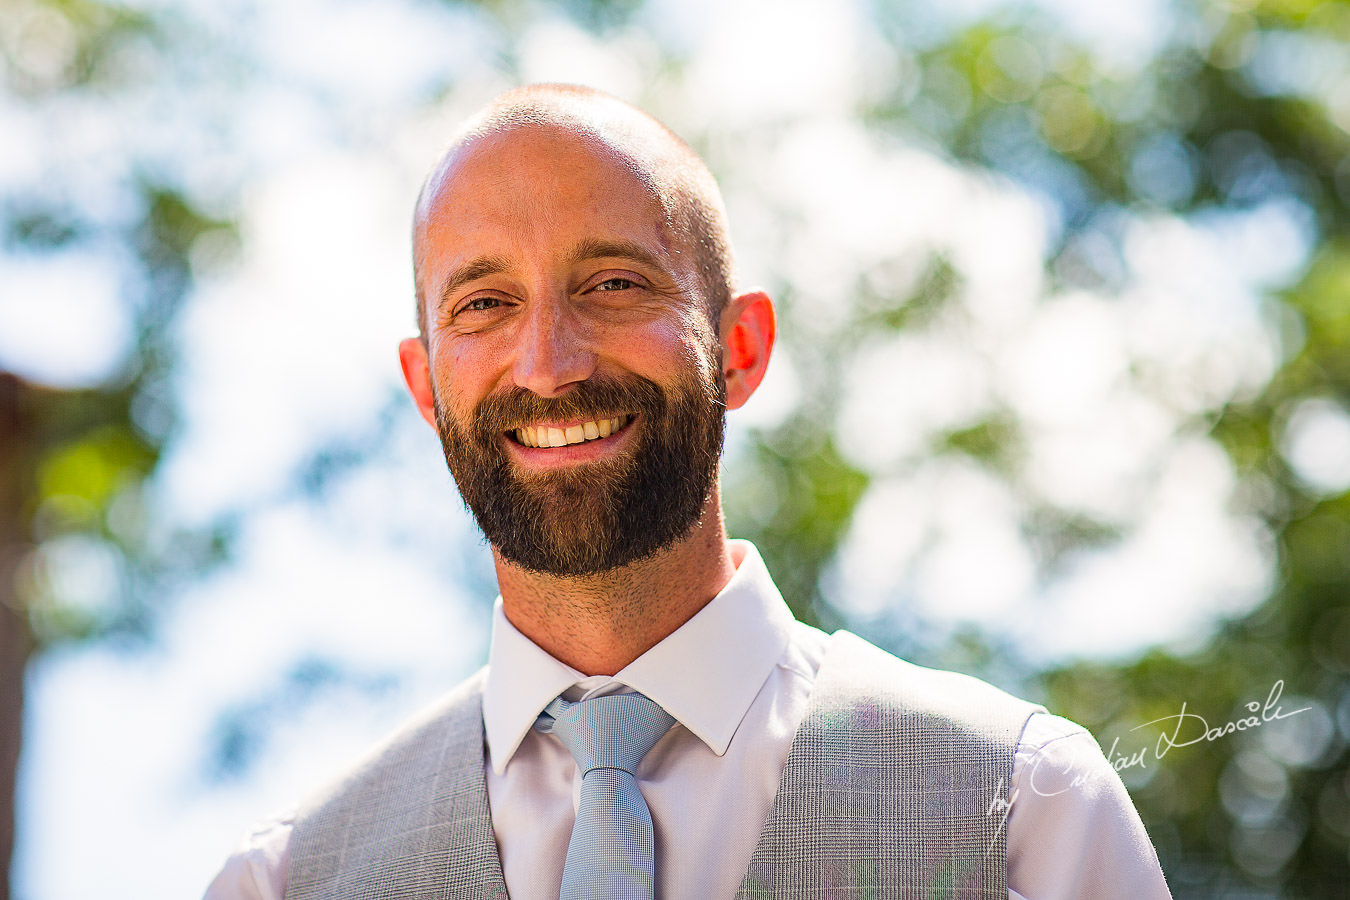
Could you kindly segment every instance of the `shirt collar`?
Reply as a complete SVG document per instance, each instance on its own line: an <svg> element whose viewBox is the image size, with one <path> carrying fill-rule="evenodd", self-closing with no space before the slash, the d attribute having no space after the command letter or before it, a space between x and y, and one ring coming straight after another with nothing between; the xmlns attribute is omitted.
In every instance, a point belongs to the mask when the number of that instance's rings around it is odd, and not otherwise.
<svg viewBox="0 0 1350 900"><path fill-rule="evenodd" d="M499 596L495 605L488 672L483 704L486 737L494 772L501 774L547 703L569 688L585 681L588 696L607 692L619 684L639 691L660 705L719 756L724 754L739 724L787 646L793 619L755 547L747 541L732 541L733 562L739 559L735 573L721 592L679 628L611 678L591 678L550 656L508 622Z"/></svg>

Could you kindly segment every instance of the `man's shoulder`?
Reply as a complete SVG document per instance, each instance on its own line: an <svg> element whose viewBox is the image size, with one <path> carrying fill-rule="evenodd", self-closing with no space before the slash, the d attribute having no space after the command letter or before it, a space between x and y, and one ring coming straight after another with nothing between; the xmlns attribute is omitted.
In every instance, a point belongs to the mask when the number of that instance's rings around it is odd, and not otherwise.
<svg viewBox="0 0 1350 900"><path fill-rule="evenodd" d="M411 718L340 775L313 792L293 808L266 821L252 832L228 860L207 891L206 900L254 900L307 895L333 896L322 879L333 871L331 856L323 857L324 842L327 836L344 833L350 823L360 821L395 821L426 801L419 794L433 797L435 785L426 783L445 767L424 764L461 751L470 755L475 742L481 747L481 700L485 670L480 670ZM357 858L377 858L378 850L357 849ZM404 783L411 778L416 782L410 787Z"/></svg>
<svg viewBox="0 0 1350 900"><path fill-rule="evenodd" d="M1044 707L1019 698L972 675L921 666L897 657L845 630L831 634L817 679L816 710L851 715L860 707L891 715L916 717L941 727L984 730L991 728L1015 740L1029 717Z"/></svg>
<svg viewBox="0 0 1350 900"><path fill-rule="evenodd" d="M402 724L335 779L309 797L300 807L302 818L346 796L368 792L380 782L395 778L406 778L411 773L433 774L437 767L424 765L449 754L457 757L477 747L481 758L482 728L482 697L486 668L479 670Z"/></svg>
<svg viewBox="0 0 1350 900"><path fill-rule="evenodd" d="M976 678L908 663L843 630L828 638L807 709L785 761L782 779L759 846L747 872L748 897L818 895L1007 897L1006 838L1002 819L990 815L991 802L1006 801L1020 735L1036 708ZM839 858L840 847L854 860L886 860L886 866L853 868Z"/></svg>
<svg viewBox="0 0 1350 900"><path fill-rule="evenodd" d="M356 875L421 885L434 883L441 860L435 847L452 845L452 833L473 850L470 867L484 878L501 877L493 855L488 852L491 836L483 769L482 696L485 670L480 671L405 724L341 777L299 806L292 841L287 896L332 898L352 896L346 883ZM423 896L414 890L408 896Z"/></svg>
<svg viewBox="0 0 1350 900"><path fill-rule="evenodd" d="M485 672L481 670L398 730L344 776L300 806L295 822L286 897L336 899L370 896L364 889L375 884L400 884L401 896L438 896L437 887L443 882L447 848L456 848L465 883L500 889L501 873L493 847L483 768L482 694ZM473 896L505 897L505 890L483 890Z"/></svg>

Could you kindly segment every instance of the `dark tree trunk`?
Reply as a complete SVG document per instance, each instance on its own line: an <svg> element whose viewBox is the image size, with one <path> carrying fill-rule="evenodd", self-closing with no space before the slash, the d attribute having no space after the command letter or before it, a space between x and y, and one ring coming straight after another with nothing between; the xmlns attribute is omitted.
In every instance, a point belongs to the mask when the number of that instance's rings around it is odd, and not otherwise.
<svg viewBox="0 0 1350 900"><path fill-rule="evenodd" d="M32 645L27 618L17 591L16 578L21 563L29 548L28 510L32 485L31 466L35 423L27 384L12 375L0 372L0 900L9 900L11 864L15 837L15 788L22 733L24 670Z"/></svg>
<svg viewBox="0 0 1350 900"><path fill-rule="evenodd" d="M0 868L0 900L10 900L9 880L15 835L15 789L22 730L23 704L23 675L31 644L24 618L6 606L0 613ZM6 594L12 593L7 586Z"/></svg>

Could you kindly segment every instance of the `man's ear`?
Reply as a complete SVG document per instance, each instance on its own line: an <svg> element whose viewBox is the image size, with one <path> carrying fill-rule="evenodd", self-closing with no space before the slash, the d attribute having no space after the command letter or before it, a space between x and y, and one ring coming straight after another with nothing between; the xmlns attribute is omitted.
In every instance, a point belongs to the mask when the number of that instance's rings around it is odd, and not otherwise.
<svg viewBox="0 0 1350 900"><path fill-rule="evenodd" d="M407 387L421 415L432 427L436 429L435 404L431 384L430 366L425 345L420 338L407 338L400 342L399 347L400 362Z"/></svg>
<svg viewBox="0 0 1350 900"><path fill-rule="evenodd" d="M723 371L726 382L726 401L728 409L736 409L743 405L759 386L765 374L776 336L776 318L773 304L769 296L759 290L736 296L728 305L721 316L721 331L723 346Z"/></svg>

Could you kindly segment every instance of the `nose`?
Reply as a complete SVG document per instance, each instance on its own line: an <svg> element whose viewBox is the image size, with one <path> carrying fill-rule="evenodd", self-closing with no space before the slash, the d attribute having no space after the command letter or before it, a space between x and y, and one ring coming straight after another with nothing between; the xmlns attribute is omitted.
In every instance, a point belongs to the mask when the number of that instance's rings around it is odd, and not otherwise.
<svg viewBox="0 0 1350 900"><path fill-rule="evenodd" d="M587 331L570 307L569 298L533 303L524 316L518 336L512 375L516 384L541 396L552 397L565 392L571 385L585 380L595 372L596 359Z"/></svg>

